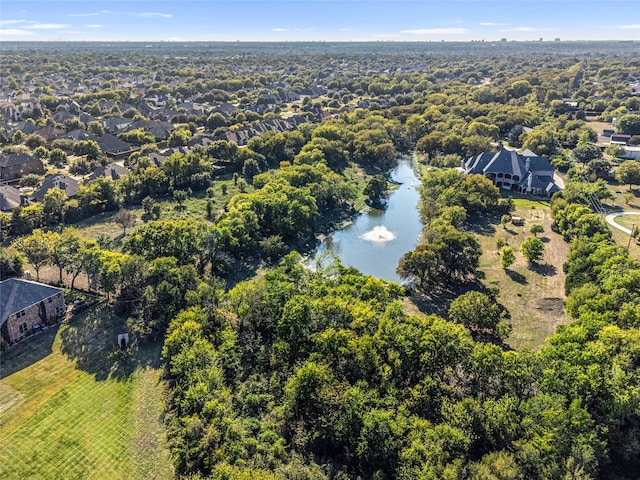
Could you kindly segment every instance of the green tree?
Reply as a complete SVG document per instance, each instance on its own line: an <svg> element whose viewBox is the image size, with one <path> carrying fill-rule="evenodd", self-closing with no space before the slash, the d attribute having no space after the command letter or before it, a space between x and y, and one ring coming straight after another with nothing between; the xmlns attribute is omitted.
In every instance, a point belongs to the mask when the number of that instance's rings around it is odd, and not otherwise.
<svg viewBox="0 0 640 480"><path fill-rule="evenodd" d="M54 235L51 256L52 262L59 270L59 282L62 286L63 280L62 274L64 269L71 270L71 267L79 253L82 245L82 240L77 229L71 227L63 228L62 233Z"/></svg>
<svg viewBox="0 0 640 480"><path fill-rule="evenodd" d="M180 128L172 131L169 137L168 143L170 147L186 146L191 139L192 135L190 130L186 128Z"/></svg>
<svg viewBox="0 0 640 480"><path fill-rule="evenodd" d="M67 154L62 150L58 148L54 148L54 149L50 151L49 158L49 163L59 168L68 163Z"/></svg>
<svg viewBox="0 0 640 480"><path fill-rule="evenodd" d="M46 140L41 135L35 134L30 134L25 138L24 143L26 146L33 150L40 146L42 146L46 145Z"/></svg>
<svg viewBox="0 0 640 480"><path fill-rule="evenodd" d="M388 185L386 179L381 175L379 174L372 177L367 183L364 189L364 193L368 198L372 205L378 205L384 200L388 197Z"/></svg>
<svg viewBox="0 0 640 480"><path fill-rule="evenodd" d="M636 185L640 184L640 162L630 160L626 161L619 165L615 172L615 177L617 181L623 184L628 184L630 189L632 189L632 185Z"/></svg>
<svg viewBox="0 0 640 480"><path fill-rule="evenodd" d="M86 155L88 160L96 160L102 153L101 149L99 145L96 141L92 140L82 140L75 143L73 148L74 154L79 155Z"/></svg>
<svg viewBox="0 0 640 480"><path fill-rule="evenodd" d="M44 146L39 146L33 151L33 155L42 160L48 159L49 157L49 150Z"/></svg>
<svg viewBox="0 0 640 480"><path fill-rule="evenodd" d="M577 161L586 164L593 160L597 159L602 158L602 150L597 145L590 143L582 143L577 146L572 152L572 157Z"/></svg>
<svg viewBox="0 0 640 480"><path fill-rule="evenodd" d="M42 213L44 222L49 225L58 225L62 224L65 216L67 205L66 203L68 198L66 192L57 187L55 187L48 190L43 197L42 202Z"/></svg>
<svg viewBox="0 0 640 480"><path fill-rule="evenodd" d="M99 121L95 120L89 123L87 128L89 132L95 135L101 136L105 134L105 131L102 125Z"/></svg>
<svg viewBox="0 0 640 480"><path fill-rule="evenodd" d="M155 201L152 197L148 196L144 198L143 197L142 204L143 209L147 215L151 215L152 213L153 208L156 202Z"/></svg>
<svg viewBox="0 0 640 480"><path fill-rule="evenodd" d="M509 267L515 262L516 258L513 248L509 246L505 246L500 253L500 257L501 265L505 270Z"/></svg>
<svg viewBox="0 0 640 480"><path fill-rule="evenodd" d="M36 280L39 281L39 273L42 267L49 264L51 260L54 236L53 232L44 232L40 229L36 229L29 235L18 240L15 244L15 248L26 257L28 263L32 265L36 272Z"/></svg>
<svg viewBox="0 0 640 480"><path fill-rule="evenodd" d="M509 214L505 214L501 216L501 223L504 229L506 229L507 224L512 221L512 216Z"/></svg>
<svg viewBox="0 0 640 480"><path fill-rule="evenodd" d="M626 114L617 119L616 126L616 132L618 133L630 135L640 135L640 114L635 113L633 114Z"/></svg>
<svg viewBox="0 0 640 480"><path fill-rule="evenodd" d="M254 176L260 173L260 168L258 163L254 158L249 158L244 161L242 172L248 183L253 183Z"/></svg>
<svg viewBox="0 0 640 480"><path fill-rule="evenodd" d="M537 234L545 232L544 231L544 229L542 225L540 224L534 223L530 228L530 233L537 237Z"/></svg>
<svg viewBox="0 0 640 480"><path fill-rule="evenodd" d="M543 256L544 250L544 245L543 241L536 237L529 237L520 245L520 251L529 263L535 263L540 260Z"/></svg>
<svg viewBox="0 0 640 480"><path fill-rule="evenodd" d="M494 332L502 316L500 307L496 303L495 299L484 293L476 291L470 291L458 297L451 302L448 312L449 318L456 323L460 323L471 330L478 331L485 331Z"/></svg>
<svg viewBox="0 0 640 480"><path fill-rule="evenodd" d="M173 195L174 200L177 202L179 208L183 208L185 202L187 198L187 192L184 190L174 190Z"/></svg>

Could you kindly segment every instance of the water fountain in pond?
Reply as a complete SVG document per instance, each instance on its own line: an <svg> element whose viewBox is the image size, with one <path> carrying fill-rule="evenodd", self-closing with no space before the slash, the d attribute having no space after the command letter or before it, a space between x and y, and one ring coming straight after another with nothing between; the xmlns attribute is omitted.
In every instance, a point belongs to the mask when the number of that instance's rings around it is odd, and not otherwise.
<svg viewBox="0 0 640 480"><path fill-rule="evenodd" d="M392 240L396 238L396 234L390 231L384 226L376 226L371 230L364 233L359 237L365 241L376 242L386 242Z"/></svg>

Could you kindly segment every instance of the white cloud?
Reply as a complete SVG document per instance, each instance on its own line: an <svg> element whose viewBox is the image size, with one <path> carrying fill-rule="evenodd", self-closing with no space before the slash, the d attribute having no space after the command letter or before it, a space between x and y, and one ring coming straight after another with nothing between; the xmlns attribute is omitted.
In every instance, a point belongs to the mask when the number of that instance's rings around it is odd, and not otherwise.
<svg viewBox="0 0 640 480"><path fill-rule="evenodd" d="M625 30L636 30L640 29L640 24L629 24L627 25L617 25L609 26L608 28L620 29Z"/></svg>
<svg viewBox="0 0 640 480"><path fill-rule="evenodd" d="M418 35L448 35L463 34L468 32L468 30L464 28L448 27L450 28L417 29L402 30L401 33L407 34Z"/></svg>
<svg viewBox="0 0 640 480"><path fill-rule="evenodd" d="M483 26L502 26L509 25L505 23L487 22L481 22L480 25Z"/></svg>
<svg viewBox="0 0 640 480"><path fill-rule="evenodd" d="M173 14L162 13L156 12L143 12L136 15L143 17L152 18L156 17L163 18L172 18Z"/></svg>
<svg viewBox="0 0 640 480"><path fill-rule="evenodd" d="M402 36L398 34L378 34L373 36L376 38L387 39L401 38Z"/></svg>
<svg viewBox="0 0 640 480"><path fill-rule="evenodd" d="M351 31L351 28L340 28L339 31L343 32L347 32Z"/></svg>
<svg viewBox="0 0 640 480"><path fill-rule="evenodd" d="M26 21L24 20L0 20L0 26L9 25L13 25L23 23Z"/></svg>
<svg viewBox="0 0 640 480"><path fill-rule="evenodd" d="M71 34L85 34L89 32L74 30L62 30L58 33Z"/></svg>
<svg viewBox="0 0 640 480"><path fill-rule="evenodd" d="M63 29L69 27L69 24L42 23L33 23L24 27L24 28L40 30L50 30Z"/></svg>
<svg viewBox="0 0 640 480"><path fill-rule="evenodd" d="M284 28L272 28L271 31L278 32L285 32L288 30Z"/></svg>
<svg viewBox="0 0 640 480"><path fill-rule="evenodd" d="M15 36L22 36L31 35L34 33L33 32L25 30L19 29L0 29L0 35Z"/></svg>
<svg viewBox="0 0 640 480"><path fill-rule="evenodd" d="M313 31L314 29L311 27L307 28L295 28L294 31L303 32Z"/></svg>
<svg viewBox="0 0 640 480"><path fill-rule="evenodd" d="M100 24L88 24L87 23L86 28L101 28L104 26Z"/></svg>
<svg viewBox="0 0 640 480"><path fill-rule="evenodd" d="M508 29L503 29L500 31L505 32L533 32L552 31L556 29L552 28L541 28L522 26L523 27L519 27Z"/></svg>

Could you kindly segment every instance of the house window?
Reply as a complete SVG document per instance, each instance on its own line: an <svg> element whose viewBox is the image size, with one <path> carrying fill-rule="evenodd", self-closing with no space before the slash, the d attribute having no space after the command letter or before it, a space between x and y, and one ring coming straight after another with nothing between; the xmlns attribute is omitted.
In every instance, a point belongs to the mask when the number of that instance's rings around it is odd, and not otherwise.
<svg viewBox="0 0 640 480"><path fill-rule="evenodd" d="M19 317L25 316L25 310L23 310L21 311L16 314L16 318L21 318Z"/></svg>
<svg viewBox="0 0 640 480"><path fill-rule="evenodd" d="M52 302L52 298L50 298L52 297L48 298L48 303L51 303Z"/></svg>

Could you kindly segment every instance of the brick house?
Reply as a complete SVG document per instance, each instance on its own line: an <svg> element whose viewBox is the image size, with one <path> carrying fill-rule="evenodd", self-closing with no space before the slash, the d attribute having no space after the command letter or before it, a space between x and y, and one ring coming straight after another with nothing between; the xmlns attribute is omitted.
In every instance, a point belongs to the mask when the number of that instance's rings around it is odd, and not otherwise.
<svg viewBox="0 0 640 480"><path fill-rule="evenodd" d="M41 160L36 157L22 153L17 154L0 154L0 179L1 181L16 179L31 173L40 174L44 173L44 166Z"/></svg>
<svg viewBox="0 0 640 480"><path fill-rule="evenodd" d="M11 343L33 332L33 324L45 324L54 322L64 316L66 309L62 289L32 281L12 278L0 282L0 343Z"/></svg>

